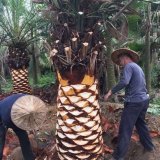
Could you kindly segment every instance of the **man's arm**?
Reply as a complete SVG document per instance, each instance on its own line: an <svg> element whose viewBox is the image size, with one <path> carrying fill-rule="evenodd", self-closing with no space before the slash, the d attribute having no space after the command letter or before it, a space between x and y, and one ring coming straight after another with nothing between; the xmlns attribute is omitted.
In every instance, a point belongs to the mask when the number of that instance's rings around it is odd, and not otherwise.
<svg viewBox="0 0 160 160"><path fill-rule="evenodd" d="M104 100L107 101L110 96L112 95L112 91L110 89L107 94L104 96Z"/></svg>
<svg viewBox="0 0 160 160"><path fill-rule="evenodd" d="M132 69L130 65L126 65L123 70L122 74L121 74L119 83L114 87L110 90L108 92L104 97L104 100L107 101L109 97L113 94L114 94L124 88L129 84L132 74Z"/></svg>

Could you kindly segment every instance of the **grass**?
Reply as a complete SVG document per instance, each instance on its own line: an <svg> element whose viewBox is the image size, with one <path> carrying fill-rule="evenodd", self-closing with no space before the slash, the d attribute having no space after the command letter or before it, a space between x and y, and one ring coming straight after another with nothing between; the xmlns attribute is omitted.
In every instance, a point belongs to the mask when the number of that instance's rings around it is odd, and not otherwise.
<svg viewBox="0 0 160 160"><path fill-rule="evenodd" d="M46 74L41 76L38 80L38 82L35 86L33 83L33 79L31 78L30 77L29 82L31 86L32 87L36 87L34 86L39 87L49 86L50 84L54 84L55 83L55 79L56 79L53 73L46 73Z"/></svg>
<svg viewBox="0 0 160 160"><path fill-rule="evenodd" d="M148 110L148 112L156 115L160 115L160 98L157 98L153 99L150 103Z"/></svg>
<svg viewBox="0 0 160 160"><path fill-rule="evenodd" d="M12 80L10 79L8 79L3 83L1 85L2 92L6 92L5 93L13 91L12 90Z"/></svg>

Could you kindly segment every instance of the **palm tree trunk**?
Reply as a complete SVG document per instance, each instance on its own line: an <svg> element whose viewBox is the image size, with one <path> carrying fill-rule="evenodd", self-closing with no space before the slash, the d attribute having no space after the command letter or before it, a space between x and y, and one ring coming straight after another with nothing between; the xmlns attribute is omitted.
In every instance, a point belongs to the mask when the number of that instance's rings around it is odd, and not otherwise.
<svg viewBox="0 0 160 160"><path fill-rule="evenodd" d="M13 84L13 93L22 93L31 94L31 87L29 86L28 75L28 70L26 69L20 69L14 70L16 69L11 69L11 72Z"/></svg>
<svg viewBox="0 0 160 160"><path fill-rule="evenodd" d="M151 46L150 39L150 35L151 19L151 12L150 14L151 10L151 5L149 2L148 4L147 19L148 29L146 33L145 42L145 69L146 85L149 93L151 89L151 65L150 50L150 44Z"/></svg>
<svg viewBox="0 0 160 160"><path fill-rule="evenodd" d="M35 52L36 65L37 79L38 80L39 80L39 78L41 75L41 70L39 58L40 56L40 50L39 46L35 43L35 48L34 46ZM38 82L39 81L37 81L37 82Z"/></svg>
<svg viewBox="0 0 160 160"><path fill-rule="evenodd" d="M33 77L33 83L35 86L38 82L37 68L36 54L35 51L35 45L33 42L32 47L32 63L33 69L32 73ZM33 37L34 33L33 28L31 31L31 37Z"/></svg>
<svg viewBox="0 0 160 160"><path fill-rule="evenodd" d="M87 160L98 160L102 156L103 142L102 135L102 131L100 115L100 107L98 103L98 96L97 81L94 76L90 76L86 74L80 84L68 85L67 80L62 79L62 78L58 72L58 78L60 83L59 87L57 103L57 113L56 136L56 145L59 157L62 160L71 160L69 159L80 160L84 159Z"/></svg>
<svg viewBox="0 0 160 160"><path fill-rule="evenodd" d="M32 65L33 69L32 67L33 71L32 69L33 80L33 84L36 85L38 83L38 79L37 68L37 62L36 58L35 47L33 43L32 48Z"/></svg>
<svg viewBox="0 0 160 160"><path fill-rule="evenodd" d="M112 88L115 84L116 83L115 78L114 65L111 59L112 48L111 39L112 38L111 35L110 36L107 32L106 36L106 40L107 52L106 57L107 55L107 70L106 68L107 72L107 76L108 74L109 76L108 75L107 78L108 84L107 82L108 86L108 89Z"/></svg>

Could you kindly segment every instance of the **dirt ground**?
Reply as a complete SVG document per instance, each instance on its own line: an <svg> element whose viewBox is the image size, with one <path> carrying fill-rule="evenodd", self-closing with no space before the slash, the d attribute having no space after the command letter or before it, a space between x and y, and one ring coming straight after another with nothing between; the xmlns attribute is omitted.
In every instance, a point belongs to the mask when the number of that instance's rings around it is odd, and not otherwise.
<svg viewBox="0 0 160 160"><path fill-rule="evenodd" d="M136 132L136 130L134 130L131 140L131 141L125 160L160 160L160 116L152 115L147 113L146 117L146 121L148 125L151 136L156 149L155 150L154 152L144 152L144 148L142 146L139 141L139 138ZM120 120L121 112L122 114L123 105L118 104L103 102L101 102L102 114L102 116L106 116L105 117L109 122L107 123L117 127L108 127L106 131L103 133L104 143L108 146L114 150L116 146L118 129L118 125ZM107 154L105 154L105 160L107 160L111 155L111 153ZM102 123L105 130L105 126L102 120Z"/></svg>
<svg viewBox="0 0 160 160"><path fill-rule="evenodd" d="M29 133L30 138L34 151L34 152L37 156L37 160L45 160L46 157L53 157L49 159L58 160L55 147L55 143L56 111L56 104L52 104L54 105L47 105L48 109L47 119L46 120L43 127L38 131L34 131ZM142 146L141 145L138 140L138 136L136 135L136 131L134 131L128 152L127 153L125 160L160 160L160 116L150 115L152 114L147 114L146 120L155 146L155 151L150 153L148 152L145 153ZM118 132L118 124L122 110L123 106L118 104L112 104L104 102L101 102L100 105L101 105L102 115L103 118L102 123L104 132L103 133L104 143L110 150L104 150L105 154L105 156L104 160L106 160L111 156L111 152L109 151L115 148L116 144L116 136ZM6 156L9 158L4 158L4 160L11 160L15 151L15 150L19 145L16 138L14 134L9 131L7 137L5 152L6 155L12 155L10 156ZM20 153L18 150L18 155L20 155ZM14 159L17 160L23 160L21 159Z"/></svg>

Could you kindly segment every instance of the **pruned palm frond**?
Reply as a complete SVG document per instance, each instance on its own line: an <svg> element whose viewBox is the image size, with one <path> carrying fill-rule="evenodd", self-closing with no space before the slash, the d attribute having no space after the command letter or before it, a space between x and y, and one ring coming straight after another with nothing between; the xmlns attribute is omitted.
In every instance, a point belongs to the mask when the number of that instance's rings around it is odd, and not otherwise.
<svg viewBox="0 0 160 160"><path fill-rule="evenodd" d="M107 31L115 38L122 41L126 40L128 35L128 22L125 14L139 14L135 10L131 8L129 4L135 0L126 1L126 4L121 1L109 0L49 0L51 1L46 0L42 2L41 0L32 1L34 2L42 4L42 3L46 5L45 12L55 13L54 22L51 15L51 22L48 29L51 37L49 43L50 47L50 56L53 57L54 61L58 67L64 69L66 66L71 68L71 72L74 65L78 64L86 66L90 64L90 59L93 53L100 52L102 48L99 46L102 46L104 39L102 32ZM54 60L56 56L58 60ZM97 56L97 62L99 59Z"/></svg>
<svg viewBox="0 0 160 160"><path fill-rule="evenodd" d="M112 25L116 26L118 25L117 21L113 21L113 18L117 12L118 13L124 6L125 8L125 4L121 3L121 1L107 0L98 0L100 1L94 0L53 0L49 1L42 1L46 4L47 8L48 9L44 11L50 13L57 13L53 16L56 17L52 23L53 37L57 37L56 35L57 29L53 27L59 25L58 30L62 30L60 29L64 27L59 27L61 25L63 26L64 23L67 23L69 28L75 30L82 32L88 30L88 28L92 28L98 21L103 21L104 23L105 19L111 23L115 23ZM136 11L129 6L127 6L123 12L126 14L138 14ZM40 0L34 0L32 1L38 3L42 3L43 2ZM119 25L117 29L121 27ZM57 34L59 37L59 32ZM117 25L114 24L117 23Z"/></svg>

